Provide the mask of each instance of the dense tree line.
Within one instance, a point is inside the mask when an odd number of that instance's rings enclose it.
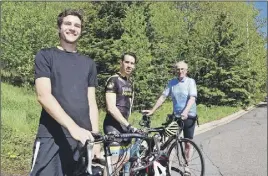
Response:
[[[136,95],[134,104],[136,109],[151,106],[170,78],[174,77],[172,66],[176,61],[183,60],[189,63],[190,68],[189,73],[196,80],[198,87],[198,103],[209,105],[246,105],[252,103],[266,92],[266,59],[267,55],[265,45],[267,39],[258,29],[267,24],[265,19],[258,19],[258,10],[254,8],[253,4],[242,2],[4,2],[0,5],[2,10],[1,19],[1,50],[2,80],[17,85],[32,86],[34,81],[34,56],[39,49],[58,45],[56,18],[59,12],[66,8],[78,8],[84,11],[85,20],[83,36],[79,42],[79,51],[89,56],[97,62],[99,77],[99,86],[97,92],[99,106],[104,107],[104,86],[106,79],[118,70],[119,57],[123,52],[130,51],[137,53],[138,59],[137,68],[134,75]]]

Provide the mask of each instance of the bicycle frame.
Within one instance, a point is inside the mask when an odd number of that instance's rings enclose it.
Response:
[[[98,136],[97,137],[100,139],[95,140],[94,144],[95,143],[103,143],[104,145],[104,156],[106,161],[105,166],[106,167],[108,176],[112,176],[114,173],[115,172],[112,166],[112,162],[111,159],[112,155],[110,149],[109,144],[114,141],[115,138],[122,138],[120,139],[127,138],[140,138],[146,140],[150,140],[154,141],[156,148],[155,158],[151,161],[145,166],[141,166],[133,168],[132,171],[135,172],[143,169],[151,165],[154,161],[158,160],[161,155],[160,148],[160,141],[161,137],[159,135],[155,135],[152,137],[148,137],[147,135],[128,133],[126,134],[110,134],[102,136],[101,135],[93,134],[94,137]],[[87,173],[91,174],[92,173],[91,166],[91,151],[93,147],[92,142],[87,141],[85,146],[83,147],[86,147],[87,153],[88,156],[86,157],[88,161],[87,162]],[[89,147],[88,145],[89,143]]]
[[[148,129],[148,133],[156,132],[160,134],[162,141],[161,140],[162,144],[160,147],[160,150],[164,150],[167,149],[167,148],[173,140],[178,139],[182,132],[182,127],[178,128],[180,129],[178,130],[176,135],[169,136],[166,141],[166,135],[165,137],[164,132],[165,128],[163,127],[159,127],[155,128],[150,128]]]
[[[203,164],[204,162],[202,154],[196,145],[190,140],[181,136],[182,132],[184,128],[184,120],[179,116],[172,114],[174,115],[168,115],[168,117],[166,123],[162,124],[162,126],[154,128],[150,128],[151,119],[147,116],[143,114],[142,121],[139,122],[141,126],[145,127],[145,131],[146,130],[150,133],[156,132],[157,133],[161,136],[161,143],[160,150],[166,152],[169,156],[171,151],[175,149],[176,155],[178,159],[179,163],[179,165],[183,167],[188,167],[189,163],[188,153],[186,149],[187,145],[187,141],[194,144],[193,148],[197,149],[198,154],[200,157],[202,173],[203,176],[204,172],[204,166]],[[179,127],[174,135],[174,133],[168,133],[165,131],[167,127],[167,131],[168,129],[168,125],[175,121],[176,121]],[[198,121],[197,117],[189,117],[187,118],[197,122],[198,125]],[[153,150],[154,145],[150,145],[147,151],[151,152],[151,150]],[[149,173],[146,174],[150,174],[151,169],[150,168]],[[153,169],[152,172],[154,172]]]
[[[163,126],[154,128],[150,128],[150,122],[151,124],[149,117],[146,116],[145,119],[143,115],[143,123],[142,125],[140,121],[140,125],[142,126],[145,126],[148,133],[152,133],[154,132],[158,133],[161,137],[161,143],[160,150],[162,151],[166,151],[172,142],[173,141],[175,140],[177,144],[177,146],[180,146],[181,152],[184,159],[186,162],[186,157],[183,151],[183,148],[182,143],[179,142],[181,133],[182,133],[183,127],[184,126],[183,122],[181,123],[179,123],[179,128],[176,134],[176,135],[169,136],[165,136],[164,131],[165,133],[165,127]],[[149,153],[153,151],[154,145],[155,144],[151,144],[150,141],[145,141],[147,142],[149,146],[148,150]],[[177,119],[177,121],[181,121],[181,119]],[[180,151],[177,151],[177,156],[179,152]],[[179,150],[179,147],[177,147],[177,150]],[[174,120],[174,119],[175,118],[171,119]],[[164,125],[163,123],[162,125]],[[177,157],[179,157],[178,155]],[[186,164],[188,164],[187,162]]]
[[[112,175],[115,171],[112,166],[112,156],[109,145],[109,142],[103,142],[104,146],[104,155],[106,163],[106,167],[105,165],[107,173],[109,176],[113,176]]]

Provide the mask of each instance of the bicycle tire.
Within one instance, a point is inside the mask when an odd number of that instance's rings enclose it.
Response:
[[[184,143],[189,142],[193,148],[197,153],[200,159],[200,165],[201,163],[200,170],[201,168],[200,173],[201,174],[197,174],[199,176],[204,176],[205,172],[205,163],[203,155],[200,149],[192,140],[185,138],[180,138],[182,139],[178,139],[178,142],[176,141],[172,142],[170,146],[167,153],[169,160],[169,166],[167,170],[168,170],[168,173],[166,173],[170,176],[175,174],[171,174],[171,170],[172,171],[178,172],[180,175],[184,175],[184,171],[183,170],[176,167],[172,167],[171,165],[172,163],[170,161],[170,157],[174,148],[177,153],[177,151],[175,147],[178,145],[176,144],[179,143],[179,152],[185,151],[184,150]],[[184,161],[180,161],[178,162],[185,163],[185,154],[184,156],[179,156],[181,154],[177,155],[176,155],[178,159],[178,160],[183,159]],[[182,166],[180,167],[184,167],[186,166]],[[181,147],[182,145],[183,149]],[[179,159],[178,156],[180,157]],[[196,174],[192,174],[195,175],[196,175]]]

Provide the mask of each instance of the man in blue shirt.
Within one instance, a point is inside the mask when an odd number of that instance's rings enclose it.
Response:
[[[177,73],[177,77],[169,81],[168,84],[162,94],[159,98],[154,106],[151,110],[144,110],[142,111],[148,114],[146,115],[151,115],[161,106],[168,96],[171,96],[173,104],[173,113],[181,115],[183,120],[184,120],[184,127],[183,131],[185,139],[186,138],[193,139],[194,132],[195,126],[195,119],[197,114],[196,109],[196,104],[197,90],[195,80],[191,78],[187,77],[188,65],[183,61],[181,61],[175,64],[175,68]],[[190,153],[190,145],[186,143],[186,156],[189,157]]]

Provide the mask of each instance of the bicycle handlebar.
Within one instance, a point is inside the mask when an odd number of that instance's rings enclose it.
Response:
[[[95,139],[95,141],[93,142],[87,141],[84,147],[86,147],[88,156],[87,157],[88,160],[87,171],[90,174],[92,174],[92,165],[91,154],[93,146],[92,144],[93,144],[96,142],[108,142],[112,141],[116,138],[139,138],[143,139],[148,138],[148,136],[147,134],[129,133],[124,133],[120,134],[108,134],[104,135],[98,134],[92,134]],[[148,166],[152,165],[153,162],[159,159],[161,155],[160,144],[161,137],[158,135],[154,135],[153,137],[156,148],[156,153],[153,160],[151,161],[145,165],[136,167],[137,168],[132,168],[132,171],[135,172],[143,169],[148,167]]]
[[[147,134],[131,133],[127,133],[115,134],[112,133],[104,135],[96,134],[92,134],[95,139],[94,143],[95,142],[107,142],[114,141],[115,138],[123,139],[126,138],[146,138],[148,137]]]
[[[85,151],[85,152],[87,156],[85,156],[86,158],[86,162],[85,162],[87,166],[86,167],[86,172],[90,174],[92,174],[92,158],[91,160],[93,145],[94,147],[94,143],[99,142],[110,142],[114,141],[115,138],[122,138],[120,139],[127,138],[142,138],[140,139],[148,138],[147,134],[130,133],[116,134],[111,133],[111,134],[102,135],[97,133],[92,133],[93,137],[95,138],[94,142],[89,140],[88,139],[83,147],[82,144],[79,143],[79,147],[81,151]]]
[[[179,121],[183,120],[181,115],[177,114],[173,114],[175,113],[171,114],[167,114],[167,117],[166,122],[162,123],[163,126],[164,124],[164,126],[169,124],[172,121]],[[151,119],[148,115],[144,114],[143,115],[141,121],[140,120],[139,125],[147,128],[150,128],[151,120]],[[197,117],[188,116],[187,120],[188,119],[192,119],[195,120],[196,118]]]

